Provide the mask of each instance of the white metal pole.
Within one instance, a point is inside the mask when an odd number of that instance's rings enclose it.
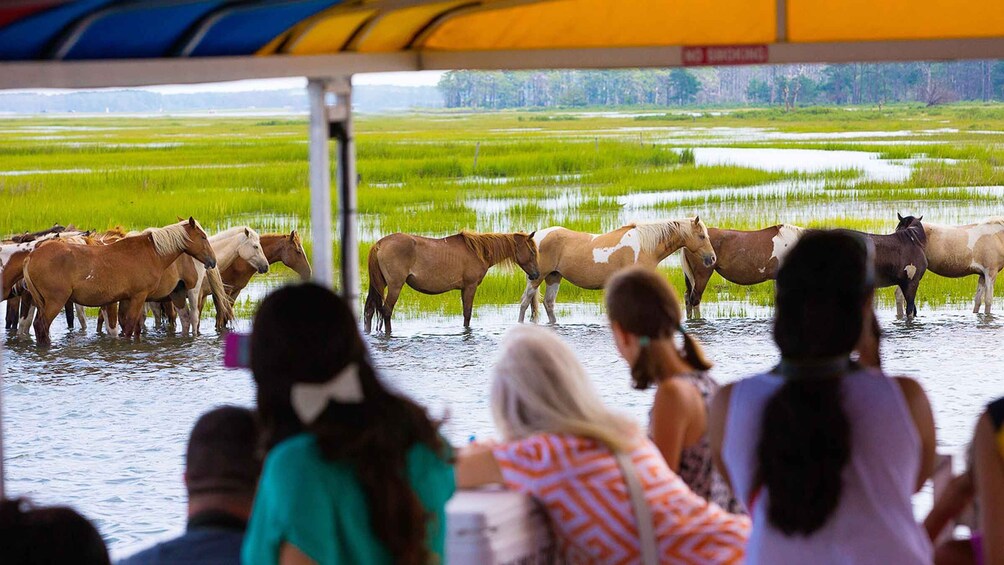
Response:
[[[342,294],[355,314],[359,314],[360,283],[358,241],[357,200],[357,180],[353,125],[351,114],[351,83],[349,78],[347,88],[339,101],[344,107],[343,121],[339,137],[339,147],[337,169],[341,243],[341,272]]]
[[[334,274],[330,182],[329,145],[329,128],[325,103],[326,81],[318,79],[310,79],[307,86],[310,110],[309,141],[309,164],[313,274],[314,281],[329,288],[333,288]]]

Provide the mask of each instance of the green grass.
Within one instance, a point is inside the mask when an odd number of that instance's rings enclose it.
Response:
[[[636,218],[701,216],[722,227],[752,229],[783,222],[816,227],[849,227],[878,233],[893,230],[896,210],[915,210],[938,222],[937,211],[956,217],[999,214],[1001,197],[981,187],[1004,185],[1004,105],[961,104],[930,108],[902,104],[883,108],[726,109],[690,114],[653,108],[642,115],[586,115],[579,111],[473,113],[437,111],[406,115],[361,117],[357,124],[361,260],[378,237],[399,231],[439,237],[462,229],[530,231],[556,224],[597,234]],[[140,117],[0,119],[0,234],[41,229],[57,222],[102,230],[119,224],[132,229],[169,224],[178,216],[194,215],[211,231],[244,223],[264,232],[297,229],[309,237],[309,204],[306,123],[303,119]],[[902,183],[870,179],[863,171],[847,167],[812,173],[779,172],[729,165],[701,166],[693,149],[706,146],[867,151],[883,159],[921,159]],[[968,303],[976,284],[971,279],[947,280],[929,274],[920,288],[921,307]],[[516,305],[525,285],[522,274],[493,270],[478,290],[478,305]],[[766,307],[772,302],[772,284],[741,288],[714,276],[704,302],[731,301]],[[399,302],[402,313],[460,313],[460,295],[428,296],[407,290]],[[563,283],[558,302],[599,303],[603,293],[581,290]],[[757,129],[765,134],[799,134],[795,137],[736,138],[731,128]],[[681,291],[683,282],[676,258],[668,260],[666,274]],[[790,186],[793,190],[769,192],[750,190],[761,185]],[[635,205],[631,195],[654,194]],[[881,302],[891,305],[891,293],[882,292]],[[854,132],[854,137],[832,137],[839,132]],[[238,305],[241,312],[249,312],[253,304]]]

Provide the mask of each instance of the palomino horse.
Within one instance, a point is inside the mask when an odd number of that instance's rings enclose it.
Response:
[[[660,262],[680,248],[685,248],[701,256],[707,266],[713,265],[716,259],[715,252],[708,238],[707,228],[699,217],[684,219],[630,224],[601,235],[578,232],[561,227],[551,227],[536,232],[535,240],[539,250],[540,272],[545,275],[541,280],[529,280],[521,302],[519,321],[523,322],[527,307],[532,305],[532,321],[538,318],[537,295],[541,282],[547,282],[544,303],[550,323],[556,323],[554,305],[562,277],[580,288],[601,289],[612,275],[619,270],[632,265],[640,265],[655,269]]]
[[[700,306],[703,293],[713,273],[717,272],[725,279],[733,283],[743,285],[753,285],[776,279],[777,270],[786,255],[806,230],[797,226],[782,224],[755,231],[748,231],[708,228],[708,236],[717,258],[713,267],[706,266],[703,260],[688,249],[684,249],[681,261],[685,277],[686,289],[685,300],[688,317],[701,317]]]
[[[365,332],[370,332],[373,313],[380,313],[386,334],[391,333],[391,316],[400,293],[405,284],[418,291],[427,294],[439,294],[453,290],[461,290],[464,315],[464,326],[469,327],[476,290],[491,267],[503,262],[515,262],[532,281],[539,277],[538,254],[533,233],[478,233],[463,231],[459,234],[440,239],[397,233],[381,238],[370,250],[368,260],[370,285],[364,311]],[[376,325],[379,332],[380,319]]]
[[[54,318],[68,300],[86,306],[102,306],[116,302],[124,302],[121,314],[122,332],[125,337],[139,336],[138,322],[147,297],[156,289],[165,270],[183,253],[189,254],[210,269],[216,266],[216,258],[205,232],[191,216],[187,221],[148,231],[138,236],[125,238],[105,246],[72,245],[57,241],[40,247],[30,254],[24,266],[25,283],[40,311],[33,324],[39,344],[50,344],[49,328]]]
[[[310,264],[306,256],[298,233],[294,230],[289,234],[264,234],[260,236],[261,248],[269,265],[281,262],[294,271],[305,281],[310,279],[312,272]],[[237,257],[228,267],[222,267],[222,259],[219,267],[222,280],[230,299],[231,303],[235,303],[240,292],[246,287],[253,275],[262,271],[241,257]],[[199,306],[201,312],[206,297],[211,293],[207,285],[203,285]],[[219,308],[217,308],[217,327],[226,322],[220,319]]]
[[[923,225],[928,241],[925,249],[928,261],[928,269],[935,274],[951,278],[959,278],[975,274],[979,276],[976,291],[973,313],[978,313],[981,305],[985,306],[985,313],[990,315],[993,300],[995,279],[1004,266],[1004,217],[997,217],[973,224],[958,226],[947,226],[927,223]]]
[[[221,329],[233,316],[232,305],[221,277],[221,272],[230,267],[235,260],[241,259],[249,263],[260,273],[268,272],[269,263],[262,249],[259,234],[248,226],[239,226],[228,229],[209,238],[218,262],[216,270],[208,270],[187,256],[181,256],[166,270],[156,291],[147,299],[151,302],[172,302],[177,310],[182,323],[182,331],[200,335],[202,287],[207,285],[213,294],[218,313],[217,329]]]
[[[905,304],[905,316],[909,319],[914,317],[917,312],[915,301],[920,282],[928,267],[928,261],[925,251],[927,240],[925,229],[920,218],[897,216],[901,219],[894,234],[885,235],[864,233],[851,230],[843,230],[870,238],[874,244],[876,288],[894,286],[898,287],[896,294],[897,317],[903,317]]]

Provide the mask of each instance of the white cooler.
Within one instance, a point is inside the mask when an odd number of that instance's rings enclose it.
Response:
[[[458,491],[447,505],[446,565],[542,565],[552,563],[555,547],[546,516],[530,496],[503,490],[478,490],[474,491]]]

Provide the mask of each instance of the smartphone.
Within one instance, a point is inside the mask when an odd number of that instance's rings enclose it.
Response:
[[[223,358],[224,366],[228,368],[250,368],[250,335],[233,332],[228,332],[224,339],[224,347]]]

